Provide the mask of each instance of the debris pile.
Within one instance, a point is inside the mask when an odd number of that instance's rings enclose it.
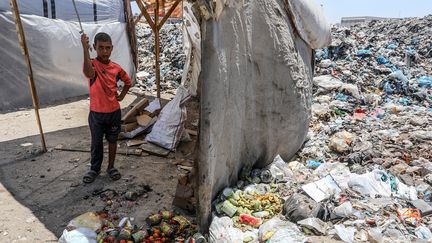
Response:
[[[173,23],[171,24],[166,24],[161,28],[160,35],[160,57],[161,65],[160,69],[161,75],[161,90],[164,91],[174,92],[181,82],[181,78],[186,58],[183,49],[183,44],[182,23]],[[156,89],[155,62],[154,47],[155,49],[154,35],[148,24],[142,23],[138,23],[136,26],[136,30],[138,49],[138,61],[137,84],[131,88],[131,92],[141,95],[146,91],[154,92]]]
[[[432,31],[432,16],[421,18],[397,20],[374,21],[361,26],[343,27],[333,27],[333,43],[327,48],[316,51],[316,76],[313,81],[314,96],[310,128],[307,141],[294,159],[287,164],[278,156],[271,165],[261,170],[245,171],[236,185],[223,191],[214,202],[214,215],[210,228],[209,242],[302,242],[306,240],[323,242],[339,240],[346,242],[411,242],[419,240],[431,240],[432,188],[432,128],[432,42],[428,34]],[[270,207],[265,206],[259,199],[271,193],[277,200],[270,201]],[[282,210],[278,210],[281,202]]]
[[[135,220],[133,218],[125,217],[119,220],[118,216],[113,216],[105,212],[94,213],[90,212],[83,214],[72,220],[64,231],[62,236],[59,240],[60,243],[77,242],[117,243],[130,242],[138,243],[145,242],[157,242],[166,243],[170,242],[183,243],[202,242],[203,236],[196,232],[196,225],[194,225],[186,218],[180,215],[174,215],[169,211],[162,211],[148,217],[145,225],[139,226],[132,223]]]

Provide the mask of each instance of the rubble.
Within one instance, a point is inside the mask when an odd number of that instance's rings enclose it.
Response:
[[[161,91],[168,91],[173,93],[180,84],[182,74],[186,59],[183,49],[183,42],[182,23],[167,23],[161,28],[160,35],[160,40],[161,80]],[[136,30],[138,50],[138,61],[137,82],[135,86],[131,88],[131,92],[141,95],[144,94],[144,91],[152,92],[156,90],[155,64],[154,45],[154,36],[150,27],[148,24],[139,22],[136,26]]]
[[[409,242],[425,240],[432,240],[431,228],[432,158],[432,130],[429,125],[432,121],[432,45],[429,34],[432,29],[432,15],[427,17],[396,20],[373,21],[362,26],[334,27],[332,44],[327,48],[316,51],[316,76],[313,81],[313,101],[311,122],[307,140],[293,161],[286,163],[278,155],[270,166],[261,170],[253,169],[242,173],[241,181],[235,186],[225,190],[215,199],[215,215],[210,228],[210,242],[279,242],[276,237],[280,224],[295,243],[316,237],[325,237],[329,241],[341,240],[345,242]],[[245,210],[232,199],[233,195],[244,193],[251,196],[251,203],[263,193],[272,193],[284,203],[282,212],[262,218],[262,222],[254,227],[237,222],[240,215],[256,216],[255,212]],[[265,183],[256,176],[269,168],[271,179]],[[224,219],[225,231],[220,233],[221,219]],[[268,224],[272,224],[272,230],[268,232]]]

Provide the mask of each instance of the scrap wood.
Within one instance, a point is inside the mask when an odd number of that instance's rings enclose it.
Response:
[[[123,116],[121,120],[126,123],[135,122],[136,120],[136,115],[145,108],[149,104],[149,100],[145,98],[143,98],[143,99],[133,106],[131,110],[130,110]]]
[[[147,142],[142,139],[130,139],[132,140],[128,140],[127,139],[126,144],[128,147],[139,145],[146,143]]]
[[[144,143],[146,144],[142,144],[140,147],[142,150],[152,155],[160,156],[165,157],[170,153],[170,150],[165,149],[156,145],[149,143]]]
[[[116,154],[129,155],[143,156],[147,156],[148,154],[142,152],[142,149],[128,149],[118,148],[116,152]],[[63,151],[76,152],[91,152],[91,150],[86,148],[75,148],[59,147],[55,147],[55,150]],[[108,153],[108,149],[104,149],[104,153]]]

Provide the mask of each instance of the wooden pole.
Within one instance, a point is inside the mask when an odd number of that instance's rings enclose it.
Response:
[[[10,3],[13,14],[14,15],[16,28],[19,40],[26,62],[28,69],[28,79],[33,105],[35,112],[39,129],[43,151],[45,152],[47,151],[46,146],[44,135],[41,123],[39,112],[39,101],[35,84],[34,82],[32,68],[28,50],[26,43],[24,32],[17,3],[16,0],[10,0]]]
[[[155,48],[156,66],[155,64],[156,70],[156,78],[157,94],[157,98],[160,98],[160,65],[159,61],[160,57],[160,41],[158,24],[159,18],[159,0],[156,0],[155,17]]]
[[[154,33],[156,28],[154,23],[147,11],[142,1],[143,0],[136,0],[136,2],[138,6],[139,7],[142,14],[150,26]]]
[[[160,33],[160,29],[170,16],[178,5],[182,0],[177,0],[171,7],[167,14],[163,18],[159,23],[159,0],[156,0],[156,7],[154,10],[154,21],[152,20],[145,7],[142,0],[136,0],[137,5],[140,9],[142,15],[143,15],[153,31],[155,36],[155,57],[156,61],[155,65],[156,79],[157,93],[157,97],[160,98]],[[161,3],[164,4],[164,2]]]

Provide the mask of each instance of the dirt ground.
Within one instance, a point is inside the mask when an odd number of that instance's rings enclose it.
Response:
[[[0,142],[0,182],[7,191],[0,187],[0,210],[3,218],[0,222],[0,242],[45,242],[56,241],[55,237],[59,237],[69,221],[80,214],[91,211],[109,210],[116,213],[119,217],[126,216],[134,218],[134,224],[143,224],[145,219],[149,214],[157,212],[162,209],[174,210],[184,214],[188,213],[172,206],[178,175],[181,171],[174,162],[184,159],[192,162],[194,158],[194,150],[197,137],[191,137],[193,141],[181,143],[176,153],[170,153],[167,158],[152,156],[117,155],[116,166],[122,174],[122,179],[113,183],[104,172],[99,176],[94,183],[88,185],[82,183],[82,177],[88,169],[90,164],[90,152],[74,152],[55,150],[56,146],[61,145],[73,148],[80,148],[89,149],[90,143],[90,133],[87,125],[78,127],[49,132],[45,134],[48,148],[48,153],[40,153],[40,137],[37,135]],[[197,130],[196,126],[190,125],[198,120],[198,101],[189,101],[187,127]],[[133,202],[124,200],[125,192],[137,192],[141,195]],[[38,224],[38,226],[28,226],[28,222]],[[124,141],[119,143],[122,148],[126,146]],[[111,199],[109,205],[106,199],[107,195]],[[102,165],[106,167],[106,156]],[[13,125],[13,118],[9,121]]]

